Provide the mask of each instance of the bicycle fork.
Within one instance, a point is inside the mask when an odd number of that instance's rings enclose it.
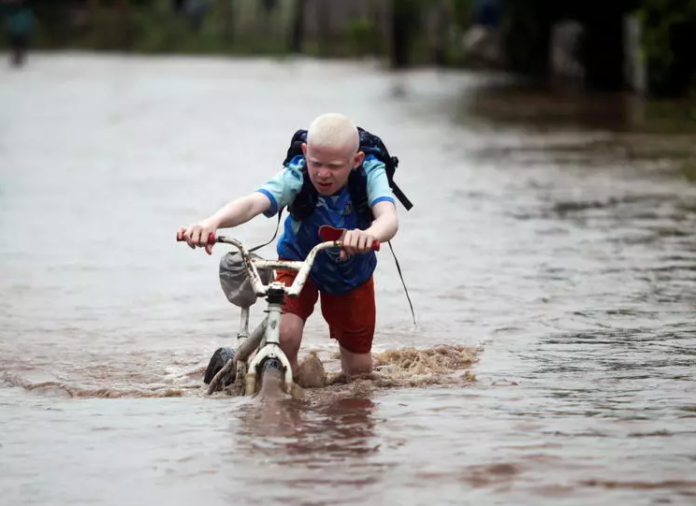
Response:
[[[248,367],[246,378],[246,395],[252,395],[256,392],[257,376],[260,374],[263,380],[263,368],[269,360],[274,360],[280,363],[280,368],[284,371],[285,387],[288,392],[293,380],[292,369],[288,359],[280,347],[280,320],[284,297],[284,290],[281,284],[273,282],[267,293],[268,308],[267,323],[265,335],[258,352]]]

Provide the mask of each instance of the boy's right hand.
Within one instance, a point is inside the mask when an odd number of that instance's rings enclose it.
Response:
[[[208,222],[207,221],[203,221],[180,229],[177,233],[177,240],[181,240],[186,241],[189,246],[193,249],[197,247],[204,247],[206,252],[211,256],[214,243],[207,244],[209,235],[216,232],[217,228]]]

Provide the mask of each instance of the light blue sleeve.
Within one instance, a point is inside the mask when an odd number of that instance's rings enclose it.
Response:
[[[367,194],[370,207],[382,201],[388,201],[395,203],[392,191],[389,184],[384,163],[371,155],[365,158],[363,165],[367,178]]]
[[[267,196],[271,202],[271,207],[262,214],[267,217],[272,217],[281,209],[292,203],[302,187],[303,183],[303,170],[305,163],[304,157],[298,156],[291,160],[285,168],[274,175],[272,178],[265,182],[257,191]]]

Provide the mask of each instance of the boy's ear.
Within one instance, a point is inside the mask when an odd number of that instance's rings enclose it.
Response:
[[[354,155],[353,162],[353,168],[355,169],[361,166],[362,165],[365,158],[365,154],[363,151],[359,151]]]
[[[302,143],[301,146],[302,151],[304,156],[306,157],[307,153],[307,145],[306,143]]]

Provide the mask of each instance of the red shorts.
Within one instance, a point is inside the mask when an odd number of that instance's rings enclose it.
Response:
[[[373,278],[371,277],[366,283],[343,295],[334,295],[321,293],[321,306],[322,314],[329,326],[330,337],[337,340],[341,347],[352,353],[361,354],[370,353],[375,329],[376,313]],[[284,312],[297,315],[305,321],[309,318],[319,297],[319,291],[309,277],[300,293],[296,298],[285,296]],[[298,272],[277,270],[276,275],[276,280],[288,286],[292,284]]]

